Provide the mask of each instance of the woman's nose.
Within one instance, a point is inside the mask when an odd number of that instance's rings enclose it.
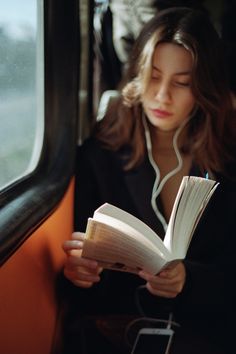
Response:
[[[169,103],[171,99],[171,94],[169,84],[165,83],[160,83],[160,84],[157,88],[155,94],[155,99],[159,101],[160,102],[165,103]]]

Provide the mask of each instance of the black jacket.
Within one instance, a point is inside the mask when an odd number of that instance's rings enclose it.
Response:
[[[174,299],[164,299],[151,295],[146,290],[140,291],[140,299],[143,310],[149,316],[160,317],[166,311],[173,311],[176,320],[184,325],[192,325],[198,327],[213,328],[230,327],[234,320],[235,308],[235,297],[234,286],[236,267],[236,183],[219,175],[218,179],[220,184],[212,198],[195,232],[186,257],[185,263],[187,271],[187,278],[185,286],[181,294]],[[151,207],[151,193],[155,177],[154,171],[147,159],[138,167],[129,171],[124,171],[124,152],[113,152],[105,149],[94,139],[89,138],[78,150],[75,202],[75,231],[85,231],[87,218],[93,215],[94,210],[106,201],[129,212],[142,220],[152,228],[160,237],[164,238],[164,232],[161,225]],[[83,308],[86,313],[129,313],[134,314],[138,312],[135,300],[135,289],[144,282],[137,275],[112,271],[103,271],[102,276],[102,281],[89,290],[81,291],[86,293]],[[197,174],[196,167],[189,174]],[[94,298],[99,299],[95,303]]]

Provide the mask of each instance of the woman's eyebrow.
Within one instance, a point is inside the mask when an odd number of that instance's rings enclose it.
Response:
[[[191,71],[182,71],[184,72],[178,72],[173,74],[175,75],[179,75],[180,76],[184,75],[188,76],[186,75],[191,75]]]
[[[184,75],[188,76],[186,75],[191,75],[191,71],[189,70],[185,70],[187,71],[182,71],[174,73],[173,72],[174,77],[175,75],[179,75],[180,76]],[[154,65],[153,64],[153,69],[159,72],[159,73],[163,73],[162,72],[159,68]]]

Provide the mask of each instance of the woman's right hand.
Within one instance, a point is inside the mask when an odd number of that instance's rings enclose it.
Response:
[[[67,255],[67,257],[64,269],[64,275],[76,286],[85,288],[89,288],[95,283],[99,282],[100,278],[99,274],[102,272],[102,268],[98,266],[98,262],[90,259],[84,258],[81,256],[83,247],[84,239],[85,234],[80,232],[74,232],[72,235],[72,239],[68,240],[63,243],[62,247],[64,251]]]

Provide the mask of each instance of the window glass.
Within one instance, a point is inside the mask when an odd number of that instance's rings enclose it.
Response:
[[[41,150],[43,137],[44,105],[43,93],[44,87],[43,40],[43,0],[8,0],[0,2],[0,51],[1,55],[0,64],[0,189],[8,185],[17,179],[27,174],[33,170],[38,162]]]

